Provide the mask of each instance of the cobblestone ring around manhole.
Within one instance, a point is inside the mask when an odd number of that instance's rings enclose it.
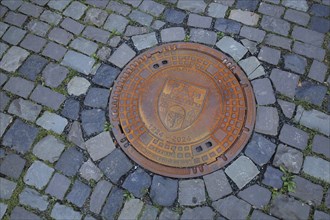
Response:
[[[118,143],[130,158],[148,170],[161,175],[178,178],[186,178],[204,175],[219,169],[228,163],[239,153],[249,140],[255,123],[255,101],[253,91],[249,81],[245,74],[233,60],[217,50],[195,43],[173,43],[159,46],[145,52],[133,59],[123,70],[115,83],[110,99],[110,120],[114,127],[113,132]]]

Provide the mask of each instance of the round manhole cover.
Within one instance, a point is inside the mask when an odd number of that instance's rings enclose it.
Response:
[[[110,120],[114,127],[113,131],[118,143],[130,158],[148,170],[166,176],[181,178],[193,177],[207,174],[222,167],[233,159],[242,149],[248,141],[253,129],[255,120],[255,101],[252,88],[248,79],[244,73],[233,60],[217,50],[196,43],[174,43],[159,46],[142,53],[129,63],[123,70],[115,83],[110,100]]]

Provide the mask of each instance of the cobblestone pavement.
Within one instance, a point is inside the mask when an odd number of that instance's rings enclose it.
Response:
[[[0,219],[161,219],[326,219],[330,219],[330,125],[329,59],[330,39],[330,0],[107,0],[86,0],[82,1],[64,0],[0,0],[0,136],[1,140],[0,159]],[[249,143],[239,156],[223,169],[203,177],[185,180],[172,179],[153,174],[136,165],[112,141],[108,116],[108,100],[113,83],[123,67],[136,55],[155,45],[174,41],[188,41],[201,43],[222,51],[235,59],[245,71],[252,83],[258,105],[255,131]]]

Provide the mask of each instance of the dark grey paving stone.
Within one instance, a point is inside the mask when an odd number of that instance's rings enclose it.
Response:
[[[131,7],[127,6],[129,5],[124,4],[114,1],[109,1],[111,2],[107,5],[107,9],[110,9],[121,15],[127,16],[131,11]],[[139,0],[135,2],[141,1]]]
[[[111,153],[100,162],[99,167],[104,173],[113,183],[117,183],[121,177],[127,173],[133,166],[129,159],[126,156],[120,149],[116,149]]]
[[[190,30],[190,41],[202,43],[211,45],[215,45],[215,44],[217,40],[217,35],[215,32],[202,29],[194,29],[194,28]]]
[[[258,10],[258,12],[263,14],[279,18],[283,15],[285,8],[283,7],[270,4],[261,2],[259,5]]]
[[[17,220],[40,220],[42,219],[35,214],[24,209],[24,208],[16,206],[11,213],[11,214],[10,218],[14,220],[14,219]]]
[[[328,183],[330,183],[330,173],[328,172],[330,168],[330,162],[320,158],[313,156],[307,156],[305,159],[303,168],[303,172],[309,175],[322,180]]]
[[[315,46],[321,47],[323,43],[325,35],[309,29],[300,27],[298,26],[294,26],[291,36],[296,39]]]
[[[8,11],[7,7],[1,6],[0,4],[0,18],[3,18],[4,16]]]
[[[71,98],[66,100],[63,106],[63,108],[61,112],[61,115],[65,117],[73,120],[77,120],[79,118],[80,106],[80,102],[76,100]]]
[[[288,118],[292,118],[293,114],[295,110],[295,104],[293,103],[278,99],[278,104],[279,104],[284,115]]]
[[[323,212],[316,210],[315,211],[314,216],[314,220],[317,220],[330,219],[330,215],[324,212]]]
[[[330,7],[325,5],[319,4],[313,4],[310,9],[310,13],[313,15],[321,17],[328,17],[330,14]]]
[[[2,57],[2,55],[6,52],[9,47],[7,44],[0,42],[0,57]],[[1,37],[1,32],[0,35]]]
[[[330,158],[330,139],[324,136],[319,135],[315,135],[313,139],[312,148],[313,151],[317,153],[322,154],[329,158]]]
[[[32,4],[28,2],[24,2],[20,7],[18,10],[19,11],[26,15],[31,16],[36,18],[39,17],[43,10],[43,8],[39,6]]]
[[[4,20],[6,23],[20,27],[22,27],[24,23],[27,19],[27,16],[20,13],[16,13],[12,11],[9,11]]]
[[[137,170],[130,174],[128,176],[125,180],[122,187],[126,189],[131,193],[137,198],[142,198],[147,192],[151,184],[151,178],[143,169],[139,168]]]
[[[316,60],[314,60],[311,67],[309,72],[308,77],[322,83],[323,82],[325,81],[325,76],[327,72],[327,66],[323,63],[320,62]]]
[[[82,149],[86,149],[84,140],[82,134],[81,126],[79,122],[78,121],[74,121],[72,124],[67,137],[67,140],[70,141]]]
[[[5,157],[0,166],[0,173],[12,178],[17,179],[19,178],[23,170],[26,163],[26,160],[21,158],[19,155],[15,154],[10,154]]]
[[[188,0],[179,0],[177,4],[177,7],[181,9],[196,13],[203,13],[205,10],[206,6],[207,6],[205,2],[201,0],[192,1]]]
[[[29,101],[20,98],[18,99],[13,100],[8,109],[8,112],[21,118],[29,121],[34,122],[38,116],[42,109],[43,108],[39,105]]]
[[[38,75],[44,67],[48,62],[46,59],[40,56],[36,55],[31,55],[31,56],[27,58],[23,64],[19,69],[18,71],[23,77],[33,81],[35,81]]]
[[[254,134],[252,138],[247,146],[245,150],[245,155],[247,156],[256,163],[261,166],[269,162],[270,159],[273,155],[275,151],[276,147],[276,145],[262,136],[258,134]]]
[[[183,213],[181,217],[181,219],[199,220],[204,219],[214,219],[215,215],[216,215],[212,210],[210,207],[197,207],[192,209],[188,208],[184,209]]]
[[[87,6],[77,1],[73,1],[65,10],[63,13],[63,15],[70,17],[74,19],[79,20],[82,16],[87,8]]]
[[[283,173],[279,170],[274,168],[271,166],[267,166],[266,172],[264,174],[263,178],[262,183],[268,186],[272,187],[276,189],[278,189],[282,188],[283,181],[282,180]]]
[[[137,7],[141,4],[142,0],[123,0],[123,2],[130,5],[134,7]]]
[[[63,11],[65,7],[66,8],[69,5],[70,1],[71,0],[64,0],[60,1],[52,0],[48,2],[48,6],[53,9],[60,11]]]
[[[7,210],[8,205],[7,205],[4,203],[0,203],[0,218],[4,218],[3,217],[5,214]]]
[[[240,36],[241,36],[248,39],[259,43],[262,42],[265,36],[266,32],[262,30],[256,29],[258,28],[254,28],[247,26],[243,26],[240,31]]]
[[[50,89],[46,87],[39,85],[38,85],[31,94],[30,99],[40,104],[45,105],[55,110],[58,110],[61,105],[64,101],[65,100],[65,96]]]
[[[85,18],[84,17],[84,22],[89,23],[91,23],[97,26],[97,27],[101,27],[104,23],[108,15],[108,13],[103,10],[96,8],[91,8],[87,10]],[[111,9],[115,11],[113,8]]]
[[[204,180],[199,179],[194,179],[190,180],[183,180],[179,181],[179,194],[178,201],[181,205],[192,206],[200,205],[204,202],[206,201]]]
[[[39,131],[39,129],[33,126],[29,125],[25,123],[19,119],[16,119],[12,126],[9,129],[5,134],[2,141],[2,145],[9,147],[16,151],[20,153],[26,153],[31,147],[33,142],[37,135]]]
[[[1,3],[1,4],[7,7],[11,10],[15,11],[17,9],[22,5],[23,1],[4,1],[2,2]]]
[[[270,216],[258,210],[254,210],[252,214],[250,219],[253,220],[277,220],[277,218]]]
[[[16,27],[12,26],[5,32],[6,33],[2,36],[2,40],[12,45],[18,45],[19,43],[24,37],[26,33],[26,31]]]
[[[297,24],[303,25],[303,26],[307,25],[310,19],[310,15],[306,13],[303,12],[290,9],[287,9],[286,14],[285,12],[284,19],[285,19],[289,21],[293,22]]]
[[[5,84],[5,83],[8,79],[8,76],[5,74],[1,72],[0,73],[0,87]]]
[[[158,213],[158,209],[155,207],[151,205],[147,204],[146,204],[142,212],[141,213],[141,217],[140,217],[141,219],[156,220]]]
[[[275,97],[274,93],[270,80],[267,78],[262,78],[264,79],[259,79],[252,81],[252,84],[254,92],[258,105],[263,105],[274,104],[276,100]]]
[[[67,196],[66,197],[67,200],[77,206],[81,208],[84,204],[86,200],[89,196],[91,192],[91,188],[87,185],[78,180],[76,180],[71,190]]]
[[[70,18],[65,18],[60,25],[63,28],[72,33],[76,35],[79,35],[81,33],[85,26],[74,20]]]
[[[253,185],[238,193],[238,196],[249,203],[255,207],[262,209],[268,204],[271,198],[271,194],[273,194],[267,189],[258,185]]]
[[[51,26],[44,22],[43,22],[36,20],[31,20],[26,26],[29,31],[33,33],[42,37],[45,37],[47,33],[51,27]]]
[[[69,179],[63,175],[58,173],[55,173],[48,185],[45,191],[45,193],[55,197],[60,200],[63,200],[65,194],[69,188],[69,187],[71,183],[70,179]]]
[[[19,200],[20,204],[28,206],[32,208],[37,209],[41,211],[45,211],[47,208],[49,204],[49,203],[47,200],[47,196],[43,195],[42,195],[35,190],[27,187],[25,187],[23,191],[19,194]]]
[[[5,23],[1,22],[0,23],[0,37],[4,34],[9,27],[9,25]]]
[[[49,32],[48,37],[49,39],[54,41],[60,44],[66,45],[73,39],[73,35],[64,30],[65,29],[55,27]]]
[[[310,58],[316,59],[319,61],[323,61],[325,56],[325,50],[319,47],[314,46],[309,44],[305,44],[298,41],[295,41],[293,48],[293,52],[304,56]]]
[[[305,179],[298,176],[295,176],[293,180],[295,182],[296,186],[294,190],[294,192],[290,192],[289,195],[291,195],[306,202],[311,205],[312,204],[317,206],[321,204],[323,195],[323,187],[319,185],[313,183]]]
[[[277,65],[279,63],[281,55],[281,51],[269,47],[263,46],[260,50],[260,51],[258,55],[258,59],[274,65]]]
[[[210,28],[212,22],[212,18],[211,17],[203,16],[196,14],[189,14],[188,21],[187,23],[189,27],[190,26],[201,28]]]
[[[29,81],[19,77],[11,77],[7,82],[3,88],[4,88],[4,90],[8,91],[16,95],[20,96],[24,98],[27,98],[31,92],[34,87],[34,86],[33,82]]]
[[[164,13],[165,19],[168,22],[176,24],[181,24],[184,20],[186,16],[186,13],[182,11],[171,8],[167,9],[166,9]]]
[[[55,169],[60,171],[65,175],[71,177],[75,175],[81,166],[83,162],[83,154],[74,147],[71,147],[64,151],[64,152],[59,159],[55,166]]]
[[[39,159],[46,160],[52,163],[53,163],[58,160],[61,154],[65,147],[64,143],[60,140],[51,135],[49,135],[39,141],[34,147],[33,150],[33,154],[37,156]]]
[[[325,33],[329,32],[330,28],[330,21],[328,19],[317,17],[312,17],[310,23],[309,27],[313,30],[321,33]]]
[[[111,14],[106,21],[104,25],[104,29],[105,29],[112,32],[115,31],[120,33],[124,33],[126,27],[129,22],[129,20],[124,17],[120,15],[115,14]]]
[[[46,10],[41,14],[40,19],[40,20],[44,21],[52,25],[58,25],[61,20],[62,20],[62,16],[59,14],[55,12],[48,10]]]
[[[115,68],[105,64],[101,64],[101,65],[97,70],[95,75],[92,80],[92,82],[104,87],[109,88],[112,86],[120,71],[118,68]]]
[[[95,88],[91,88],[89,89],[84,101],[84,105],[97,108],[106,108],[108,103],[108,100],[110,93],[107,89]]]
[[[302,11],[306,12],[308,9],[308,5],[306,0],[302,0],[297,2],[293,2],[289,0],[283,0],[282,3],[283,6],[291,8]]]
[[[39,53],[46,43],[46,41],[45,39],[32,34],[28,34],[21,43],[20,46],[26,49],[31,50],[34,52]]]
[[[255,127],[255,131],[259,133],[270,135],[274,136],[278,134],[279,118],[278,112],[276,108],[272,107],[269,107],[259,106],[257,109],[256,123]]]
[[[0,192],[0,198],[3,199],[10,199],[15,189],[17,184],[16,183],[1,177],[0,178],[0,185],[1,183]]]
[[[240,31],[242,25],[238,22],[231,20],[223,18],[219,18],[215,20],[214,29],[215,29],[222,32],[232,34],[238,34]]]
[[[212,203],[212,205],[215,209],[217,211],[222,215],[227,218],[231,220],[242,219],[246,219],[250,211],[251,207],[248,203],[232,195],[230,196]],[[236,207],[240,207],[239,209]]]
[[[330,206],[330,190],[329,188],[325,195],[325,199],[324,204],[327,205],[325,206],[329,208]]]
[[[124,202],[124,191],[121,189],[117,187],[116,187],[114,188],[113,188],[108,198],[107,199],[102,211],[101,215],[103,219],[110,220],[115,219],[115,216],[117,216]]]
[[[58,44],[53,42],[49,42],[44,49],[42,53],[44,56],[48,57],[57,61],[61,60],[65,54],[67,50],[66,48]]]
[[[212,201],[214,201],[227,195],[231,193],[232,191],[231,187],[225,174],[222,170],[220,170],[204,176],[203,177],[206,187],[208,194]]]
[[[167,178],[161,177],[163,176],[154,175],[150,191],[150,196],[153,202],[159,205],[166,206],[170,206],[173,204],[177,197],[178,187],[178,181],[173,179]]]
[[[243,9],[241,10],[255,11],[257,9],[258,5],[261,2],[258,0],[252,0],[248,1],[242,0],[237,0],[236,4],[236,8]]]
[[[26,184],[34,187],[38,189],[39,190],[41,190],[46,186],[50,179],[54,171],[55,170],[44,163],[37,160],[33,162],[33,163],[29,168],[26,173],[23,179],[25,183]]]
[[[104,180],[102,180],[98,182],[98,183],[95,187],[92,194],[91,193],[90,202],[90,210],[94,213],[99,214],[111,189],[113,185],[109,182]]]
[[[287,196],[282,195],[278,195],[280,196],[277,196],[272,200],[270,210],[270,214],[271,214],[279,218],[290,219],[308,219],[309,214],[310,210],[310,206],[307,205]]]
[[[71,42],[70,47],[71,47],[85,54],[90,56],[95,53],[98,47],[99,46],[95,43],[91,41],[90,41],[80,37],[75,39]]]
[[[13,117],[7,114],[0,112],[0,122],[1,120],[0,127],[0,137],[2,137],[9,125],[12,122],[13,118]],[[1,99],[1,95],[0,97]]]
[[[288,35],[290,29],[290,25],[287,21],[277,18],[270,16],[263,15],[260,25],[264,30],[276,33],[281,35],[286,36]]]
[[[283,71],[279,69],[273,69],[271,73],[270,77],[277,92],[278,92],[291,98],[293,98],[295,94],[295,91],[297,87],[299,79],[299,76],[296,75],[289,72]]]
[[[87,26],[83,32],[83,36],[84,36],[92,40],[94,40],[98,42],[103,43],[105,44],[108,40],[110,36],[110,32],[100,29],[90,26]]]
[[[154,1],[143,1],[141,5],[140,4],[139,9],[154,16],[158,17],[164,11],[165,7],[165,6]]]
[[[304,150],[307,146],[307,144],[309,137],[308,133],[305,132],[295,127],[291,126],[285,123],[281,130],[279,138],[280,140],[281,141],[291,146],[292,146],[301,150]]]
[[[69,72],[70,71],[66,68],[60,65],[53,63],[49,63],[44,69],[42,72],[42,76],[44,80],[46,85],[54,88],[58,87],[66,77]]]
[[[326,94],[327,90],[328,89],[324,86],[320,85],[307,81],[303,81],[301,85],[302,86],[297,87],[295,96],[296,98],[301,100],[306,101],[315,105],[321,106],[324,98]]]
[[[158,219],[161,220],[179,220],[180,216],[180,214],[171,210],[168,208],[164,208],[160,214]]]
[[[81,116],[82,126],[84,133],[88,136],[102,132],[104,129],[104,125],[106,121],[105,117],[105,113],[103,110],[99,109],[92,109],[90,110],[85,110],[81,112]]]
[[[285,68],[292,71],[300,74],[304,74],[306,66],[307,66],[307,61],[305,58],[295,54],[288,54],[282,57],[284,57]]]
[[[273,165],[277,167],[283,166],[290,172],[295,173],[299,173],[303,163],[303,154],[299,151],[295,149],[282,144],[280,144],[277,149],[275,156],[273,160]]]
[[[10,100],[10,98],[5,94],[7,93],[1,92],[0,93],[0,111],[4,111],[4,110],[8,104]]]
[[[145,13],[141,12],[137,10],[134,10],[130,13],[129,18],[132,20],[142,25],[146,26],[150,26],[153,19],[153,17]]]
[[[75,211],[74,210],[72,207],[70,207],[56,203],[54,206],[54,207],[51,212],[51,217],[57,220],[68,219],[81,219],[82,217],[82,216],[79,212]]]

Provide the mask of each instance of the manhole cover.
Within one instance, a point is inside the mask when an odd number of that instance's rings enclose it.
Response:
[[[219,169],[232,160],[242,149],[248,141],[253,129],[255,120],[255,102],[252,88],[245,74],[232,60],[222,53],[214,49],[196,43],[175,43],[158,46],[143,53],[129,63],[117,78],[110,99],[110,120],[114,127],[113,131],[118,143],[130,158],[145,168],[153,172],[170,177],[185,178],[203,175]]]

